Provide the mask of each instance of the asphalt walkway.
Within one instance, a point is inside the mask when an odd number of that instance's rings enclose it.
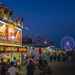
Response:
[[[50,63],[49,65],[52,71],[52,74],[50,75],[75,75],[75,65],[73,64],[65,64],[61,62],[60,63],[56,62],[58,63]],[[26,75],[26,66],[22,66],[21,69],[22,74],[21,72],[20,75]],[[40,71],[41,72],[36,65],[36,68],[34,72],[34,75],[40,75]]]

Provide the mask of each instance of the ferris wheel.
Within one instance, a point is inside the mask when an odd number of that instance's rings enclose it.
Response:
[[[75,47],[75,42],[73,38],[74,37],[69,36],[65,36],[61,41],[61,48],[65,50],[66,51],[72,51]]]

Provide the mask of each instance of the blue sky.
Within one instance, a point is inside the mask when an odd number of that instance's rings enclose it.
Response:
[[[13,10],[15,16],[20,16],[24,18],[24,30],[25,29],[26,26],[27,28],[28,26],[29,30],[25,30],[24,31],[23,35],[32,35],[34,38],[34,36],[38,36],[38,35],[46,37],[52,39],[50,40],[54,40],[59,46],[61,39],[65,36],[73,36],[71,37],[75,38],[75,34],[74,36],[75,30],[75,1],[73,0],[0,0],[2,2],[7,5],[7,6]]]

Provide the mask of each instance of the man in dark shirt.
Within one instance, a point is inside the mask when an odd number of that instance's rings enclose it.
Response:
[[[30,60],[27,66],[27,75],[33,75],[34,73],[34,62],[33,64],[32,60]]]

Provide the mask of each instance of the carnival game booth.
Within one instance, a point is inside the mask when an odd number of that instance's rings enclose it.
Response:
[[[26,47],[25,49],[22,45],[22,34],[23,24],[23,20],[19,17],[13,20],[12,17],[13,14],[11,10],[6,6],[2,4],[0,4],[0,58],[4,58],[4,61],[8,61],[5,59],[10,59],[11,62],[15,56],[15,58],[18,62],[19,60],[21,64],[21,57],[22,53],[25,53],[26,51]]]
[[[6,46],[0,46],[0,58],[4,58],[2,59],[6,62],[8,62],[9,59],[10,61],[10,62],[14,60],[14,57],[17,63],[21,63],[22,61],[22,55],[27,52],[27,48],[22,47],[18,47]]]

